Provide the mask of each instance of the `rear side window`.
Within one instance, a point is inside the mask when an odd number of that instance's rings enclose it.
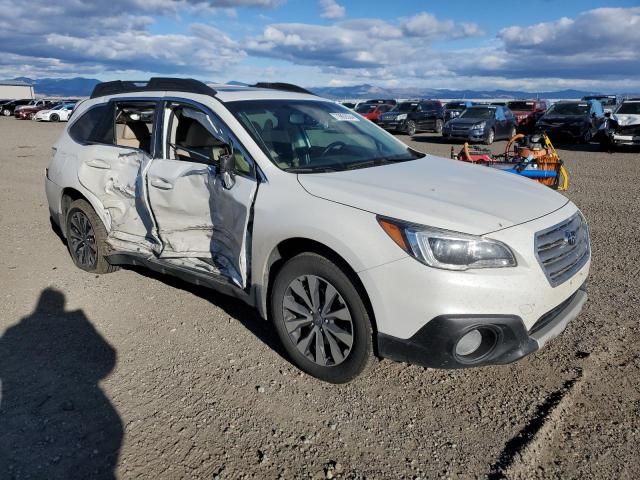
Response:
[[[111,122],[106,121],[106,116],[110,115],[110,110],[109,105],[105,104],[91,108],[75,121],[69,130],[69,134],[73,140],[81,144],[90,143],[109,143],[111,139],[106,139],[105,131]]]

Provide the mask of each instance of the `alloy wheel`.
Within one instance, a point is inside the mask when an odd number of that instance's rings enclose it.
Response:
[[[302,275],[293,280],[286,289],[282,307],[284,323],[290,339],[300,353],[313,362],[321,366],[329,367],[338,365],[346,360],[353,347],[354,339],[354,327],[352,317],[348,307],[342,296],[332,284],[323,278],[313,275]]]
[[[97,248],[94,230],[87,216],[82,211],[76,210],[71,215],[69,221],[69,245],[74,257],[81,266],[89,268],[96,264],[97,256]]]

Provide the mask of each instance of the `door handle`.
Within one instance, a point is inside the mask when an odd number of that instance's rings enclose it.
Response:
[[[173,188],[173,184],[163,179],[159,178],[153,178],[150,183],[153,187],[164,190],[169,190]]]
[[[111,165],[107,162],[103,160],[99,159],[92,159],[85,162],[88,166],[99,169],[110,169]]]

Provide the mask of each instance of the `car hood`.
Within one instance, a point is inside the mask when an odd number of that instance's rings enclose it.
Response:
[[[611,117],[616,120],[619,126],[628,126],[640,124],[640,115],[636,114],[616,114]]]
[[[298,179],[303,188],[311,195],[381,215],[415,223],[466,233],[479,235],[510,227],[548,214],[564,206],[568,201],[565,197],[536,182],[517,175],[478,165],[431,156],[427,156],[418,160],[342,172],[298,175]]]
[[[544,115],[546,116],[541,117],[539,121],[543,122],[552,123],[571,123],[583,121],[589,121],[589,117],[581,115],[554,115],[548,116]]]
[[[489,119],[467,118],[455,118],[449,121],[449,123],[453,125],[470,126],[483,122],[485,122],[489,121]]]

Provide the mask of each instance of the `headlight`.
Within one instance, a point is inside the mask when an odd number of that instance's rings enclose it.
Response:
[[[480,123],[475,125],[470,128],[473,130],[481,130],[485,128],[486,124],[486,122],[482,122]]]
[[[399,114],[396,118],[396,120],[405,120],[407,118],[407,114],[406,113],[404,114]]]
[[[517,263],[513,253],[508,246],[501,242],[481,237],[418,225],[410,224],[384,218],[378,216],[378,222],[386,233],[406,252],[421,262],[431,267],[450,270],[462,270],[484,268],[516,267]]]

